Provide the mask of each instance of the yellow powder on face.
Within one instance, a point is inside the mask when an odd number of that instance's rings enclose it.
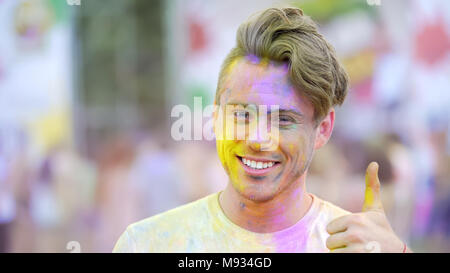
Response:
[[[220,152],[218,151],[219,157],[223,165],[224,165],[228,172],[229,177],[234,178],[239,177],[242,171],[244,170],[240,167],[240,163],[235,156],[235,154],[243,154],[235,149],[233,154],[229,152],[233,148],[232,146],[236,145],[236,142],[232,140],[220,140],[215,143],[219,147],[220,145]],[[236,181],[238,189],[241,192],[245,190],[245,183],[241,183],[244,181]]]
[[[226,67],[224,75],[229,75],[233,72],[235,68],[238,63],[242,58],[236,58]]]
[[[294,152],[295,151],[295,147],[294,144],[289,144],[289,149],[290,153]]]
[[[268,68],[266,67],[270,64],[270,60],[267,58],[262,58],[260,62],[259,61],[259,65],[263,68]]]

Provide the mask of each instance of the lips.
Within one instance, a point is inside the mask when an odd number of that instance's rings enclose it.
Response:
[[[246,172],[251,175],[257,176],[261,176],[266,175],[280,164],[278,161],[273,161],[266,159],[261,159],[237,156],[238,159]]]

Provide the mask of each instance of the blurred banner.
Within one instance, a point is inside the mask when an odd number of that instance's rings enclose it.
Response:
[[[168,48],[167,60],[169,69],[168,78],[169,89],[167,95],[171,104],[184,104],[193,106],[193,100],[195,96],[203,98],[203,107],[213,103],[219,71],[223,60],[231,48],[235,46],[235,37],[238,26],[252,14],[258,11],[282,3],[274,0],[250,1],[241,1],[238,8],[230,2],[216,0],[212,1],[195,0],[193,1],[175,0],[166,2],[168,14],[166,18],[168,30],[167,42]]]
[[[5,153],[13,153],[27,145],[36,156],[42,156],[51,148],[62,143],[70,144],[72,132],[71,110],[72,102],[72,76],[73,72],[72,59],[71,34],[68,15],[68,6],[62,1],[46,1],[42,0],[30,1],[20,1],[2,0],[0,4],[0,26],[1,30],[0,59],[0,142]]]

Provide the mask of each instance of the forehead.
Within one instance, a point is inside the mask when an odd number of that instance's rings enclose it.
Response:
[[[220,104],[239,103],[262,105],[279,105],[281,109],[290,109],[299,110],[305,114],[312,113],[312,105],[304,98],[300,94],[300,92],[290,83],[288,74],[289,72],[287,65],[270,62],[253,57],[254,58],[240,58],[231,63],[227,71],[227,75],[221,88]]]

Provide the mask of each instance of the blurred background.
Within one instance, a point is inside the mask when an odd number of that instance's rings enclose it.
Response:
[[[252,13],[273,6],[298,6],[319,23],[320,30],[334,46],[351,79],[351,89],[344,105],[337,110],[336,126],[331,140],[314,158],[307,184],[308,190],[352,212],[359,212],[363,203],[365,167],[372,160],[379,161],[384,207],[395,231],[414,251],[435,252],[450,252],[450,1],[442,0],[313,0],[284,1],[264,0],[252,1],[226,0],[0,0],[0,252],[71,252],[70,242],[75,240],[83,252],[110,252],[119,236],[128,224],[200,198],[224,188],[227,178],[217,156],[214,141],[176,141],[171,137],[172,107],[178,104],[193,105],[195,95],[202,98],[203,107],[212,104],[221,62],[234,44],[237,27]]]

